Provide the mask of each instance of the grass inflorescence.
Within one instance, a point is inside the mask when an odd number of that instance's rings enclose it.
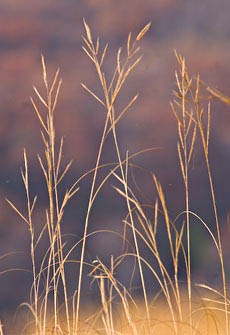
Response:
[[[190,76],[184,58],[175,51],[179,69],[175,73],[176,88],[171,106],[177,124],[178,134],[177,151],[179,168],[184,187],[184,207],[176,218],[171,218],[162,186],[156,175],[151,175],[152,184],[155,194],[155,201],[151,206],[143,205],[133,187],[132,178],[133,155],[127,152],[123,158],[120,148],[117,127],[138,98],[138,94],[133,96],[121,110],[116,106],[124,85],[141,60],[139,43],[150,28],[149,23],[135,36],[129,33],[125,50],[121,48],[117,51],[114,72],[106,76],[103,68],[107,53],[108,45],[102,48],[99,38],[94,41],[89,25],[84,20],[85,34],[83,41],[83,49],[93,66],[101,88],[100,96],[83,82],[82,87],[97,101],[104,113],[104,123],[95,166],[79,178],[63,191],[62,183],[71,168],[71,162],[63,165],[64,140],[59,138],[55,130],[55,117],[58,99],[62,84],[58,69],[50,83],[44,58],[42,55],[43,82],[46,94],[44,96],[34,86],[35,98],[30,98],[40,125],[41,140],[44,147],[44,153],[37,156],[45,183],[47,198],[47,205],[43,215],[45,224],[36,226],[34,219],[34,211],[37,205],[37,197],[31,196],[29,159],[24,149],[24,166],[21,171],[26,197],[27,211],[26,215],[12,201],[6,200],[28,227],[30,240],[30,250],[33,279],[30,295],[30,300],[22,305],[28,307],[31,317],[29,323],[24,325],[23,333],[40,335],[117,334],[229,334],[229,304],[225,266],[217,204],[209,155],[211,112],[211,98],[217,98],[228,105],[229,99],[218,91],[205,85],[198,76]],[[126,210],[126,215],[123,220],[123,234],[118,234],[123,241],[121,254],[116,258],[111,250],[110,263],[105,263],[98,257],[89,262],[86,257],[86,244],[91,233],[89,228],[96,198],[109,178],[113,180],[113,187],[124,203]],[[194,285],[191,269],[191,220],[194,216],[204,228],[212,241],[218,255],[222,284],[220,288],[205,284]],[[190,209],[190,175],[191,161],[198,140],[201,145],[209,183],[215,227],[211,227],[204,219]],[[91,179],[87,208],[85,215],[83,236],[70,247],[62,232],[63,217],[68,203],[77,197],[81,182],[86,177]],[[135,262],[130,282],[135,272],[139,274],[141,285],[138,296],[134,294],[134,289],[123,284],[117,275],[122,264],[132,257]],[[89,315],[82,309],[84,271],[98,285],[99,305],[88,307]],[[111,137],[116,155],[116,162],[103,164],[104,145],[108,137]],[[72,295],[66,274],[66,268],[74,264],[74,275],[76,279],[76,291]],[[159,242],[164,235],[164,248],[168,250],[171,268],[167,266]],[[185,282],[181,283],[179,275],[179,267],[183,265],[185,269]],[[80,250],[80,259],[72,259],[72,254],[75,249]],[[97,176],[105,167],[109,169],[102,180]],[[38,250],[42,249],[42,260],[38,261],[36,257]],[[0,323],[0,334],[4,334],[4,328]],[[148,250],[148,257],[144,256],[143,249]],[[153,296],[156,284],[159,292]],[[199,289],[199,298],[194,292]],[[49,244],[44,249],[44,241]]]

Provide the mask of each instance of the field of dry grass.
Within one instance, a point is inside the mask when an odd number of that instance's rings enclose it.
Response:
[[[177,128],[177,166],[183,186],[181,195],[183,207],[175,217],[171,217],[163,188],[158,176],[137,166],[135,159],[157,149],[147,148],[131,153],[120,148],[119,127],[127,112],[131,111],[138,99],[138,93],[129,98],[124,94],[132,73],[143,62],[140,44],[149,30],[150,24],[145,25],[136,35],[129,33],[125,47],[119,49],[114,58],[113,72],[109,74],[105,66],[108,55],[108,45],[102,45],[100,39],[94,37],[88,25],[84,20],[85,34],[83,38],[83,49],[95,73],[100,90],[96,91],[83,81],[82,87],[98,104],[103,120],[94,168],[76,177],[73,182],[67,185],[66,178],[73,167],[72,161],[65,161],[65,140],[56,129],[59,96],[62,86],[59,68],[53,75],[49,74],[45,58],[41,56],[43,85],[42,91],[35,86],[31,102],[40,128],[38,132],[44,150],[36,155],[41,172],[41,183],[46,206],[39,210],[39,197],[31,191],[32,176],[29,156],[25,148],[21,173],[26,200],[23,208],[11,199],[7,199],[9,205],[27,227],[29,244],[32,279],[28,300],[19,307],[20,326],[12,332],[41,335],[116,334],[224,334],[229,335],[229,314],[228,281],[223,246],[223,241],[210,157],[211,144],[212,100],[218,100],[226,106],[230,104],[230,99],[205,83],[199,75],[190,75],[184,58],[175,51],[175,57],[178,64],[175,73],[176,84],[171,103],[171,108]],[[216,287],[211,283],[194,283],[192,269],[192,226],[194,222],[200,226],[208,237],[215,253],[221,283]],[[214,225],[190,207],[191,171],[197,145],[205,167],[211,214]],[[121,220],[122,230],[107,226],[94,231],[96,203],[108,185],[113,187],[114,199],[118,198],[125,213]],[[66,213],[70,202],[85,209],[83,236],[79,238],[63,233]],[[106,257],[88,255],[87,247],[93,239],[102,234],[101,244],[109,243]],[[147,173],[152,190],[152,198],[146,200],[138,179],[138,173]],[[79,203],[78,196],[83,180],[87,180],[88,188],[87,205]],[[112,235],[120,241],[120,253],[115,255],[110,241]],[[86,283],[89,291],[94,287],[96,297],[89,302],[85,298],[87,290]],[[116,160],[106,160],[106,150],[115,152]],[[0,329],[0,335],[5,334],[4,325]]]

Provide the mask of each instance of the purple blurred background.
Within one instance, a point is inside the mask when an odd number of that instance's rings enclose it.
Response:
[[[58,136],[64,135],[64,162],[74,158],[73,167],[66,181],[66,185],[94,166],[105,114],[94,101],[82,88],[80,83],[84,82],[92,88],[99,89],[93,66],[82,50],[83,16],[91,27],[94,37],[100,36],[103,45],[109,42],[107,69],[112,71],[116,59],[115,55],[120,45],[125,47],[128,34],[131,30],[135,35],[147,22],[152,21],[151,29],[140,44],[144,58],[127,83],[121,99],[123,104],[139,91],[139,99],[119,125],[119,139],[123,156],[128,149],[130,154],[146,148],[154,147],[158,149],[142,155],[134,161],[150,173],[156,174],[164,188],[170,213],[174,217],[184,209],[183,185],[179,170],[176,147],[177,137],[176,123],[169,104],[175,84],[174,70],[178,68],[173,49],[185,56],[190,73],[199,74],[205,82],[230,96],[230,48],[229,44],[230,28],[230,2],[226,0],[186,0],[128,0],[124,1],[106,0],[53,0],[49,1],[15,0],[2,0],[0,4],[0,111],[1,115],[0,132],[1,163],[0,168],[0,207],[1,211],[0,232],[1,255],[13,251],[18,252],[1,260],[0,270],[21,268],[30,270],[28,229],[12,211],[6,203],[5,198],[12,200],[22,209],[26,208],[25,198],[20,175],[20,168],[23,164],[23,149],[27,148],[33,194],[41,194],[39,202],[40,209],[45,206],[45,198],[42,194],[43,181],[36,155],[42,152],[39,124],[28,97],[34,95],[32,85],[42,89],[42,74],[40,54],[44,56],[51,77],[59,66],[63,84],[58,105],[56,121]],[[214,101],[212,115],[211,154],[220,218],[224,225],[229,209],[230,182],[228,176],[230,162],[229,143],[230,108]],[[120,231],[125,207],[118,195],[111,189],[112,181],[97,201],[90,230],[105,228]],[[196,150],[191,175],[191,208],[213,225],[213,217],[208,186],[201,151]],[[28,298],[32,278],[27,272],[15,271],[0,276],[0,311],[10,310]],[[195,222],[192,232],[194,240],[193,247],[193,272],[195,278],[201,278],[205,272],[214,280],[219,270],[212,265],[217,263],[215,254],[210,251],[211,242],[204,243],[205,231]],[[64,220],[63,231],[81,236],[90,185],[88,179],[73,201]],[[91,257],[115,252],[118,244],[115,240],[99,248],[105,240],[98,237],[87,246]],[[140,175],[138,181],[146,197],[153,201],[153,184],[147,173]],[[113,161],[114,157],[107,145],[104,155],[106,161]],[[38,211],[36,221],[42,220]]]

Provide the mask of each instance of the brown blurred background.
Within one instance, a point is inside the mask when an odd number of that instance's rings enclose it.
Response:
[[[98,90],[98,85],[93,66],[82,50],[83,16],[91,27],[94,37],[100,36],[103,46],[108,40],[109,46],[107,65],[108,72],[113,69],[116,52],[120,46],[125,46],[128,33],[132,31],[135,35],[147,22],[152,21],[152,27],[141,43],[144,58],[130,78],[121,97],[122,104],[126,102],[136,93],[140,93],[139,99],[122,121],[119,127],[119,139],[123,156],[128,149],[130,154],[149,147],[159,148],[136,158],[135,163],[156,174],[163,185],[167,198],[169,210],[173,217],[184,209],[183,186],[177,159],[176,143],[177,139],[176,124],[169,105],[175,85],[174,71],[177,67],[173,49],[185,56],[190,73],[200,73],[202,80],[230,96],[230,48],[229,44],[230,30],[230,0],[128,0],[124,1],[110,0],[39,0],[0,0],[0,111],[1,115],[0,132],[0,150],[1,154],[0,177],[0,235],[1,255],[11,251],[17,253],[0,260],[0,269],[25,269],[30,270],[28,229],[12,211],[6,203],[5,198],[14,201],[19,208],[25,209],[25,198],[20,175],[20,168],[23,164],[23,148],[28,151],[32,189],[32,194],[40,194],[39,207],[45,207],[45,197],[42,191],[44,186],[36,155],[42,152],[41,140],[38,121],[28,98],[33,94],[32,85],[42,89],[40,53],[45,56],[49,74],[53,75],[57,67],[60,67],[63,83],[56,116],[57,134],[65,139],[65,149],[64,162],[74,158],[73,166],[64,186],[69,183],[94,166],[104,118],[103,111],[80,86],[81,81]],[[229,208],[230,183],[228,178],[230,161],[229,149],[230,145],[229,127],[230,121],[230,109],[213,101],[211,153],[216,191],[221,222],[225,223]],[[97,201],[90,229],[107,228],[119,231],[124,210],[124,204],[111,188],[112,181]],[[29,273],[21,271],[14,271],[0,276],[0,311],[4,312],[13,308],[28,298],[32,278]],[[191,208],[212,224],[213,219],[207,179],[202,161],[202,154],[198,149],[195,153],[191,176]],[[194,222],[192,233],[194,240],[193,247],[193,272],[195,278],[201,278],[203,273],[209,273],[214,280],[218,280],[218,270],[214,265],[216,256],[209,251],[211,244],[208,240],[204,243],[205,231],[198,223]],[[63,227],[63,231],[81,236],[88,196],[89,178],[70,206]],[[91,258],[106,252],[115,253],[118,243],[114,241],[100,249],[101,241],[99,236],[87,247]],[[147,174],[137,174],[142,190],[149,201],[153,201],[153,183]],[[113,161],[115,157],[107,145],[104,153],[105,161]],[[37,212],[37,221],[41,218]],[[211,263],[207,263],[207,258],[211,259]]]

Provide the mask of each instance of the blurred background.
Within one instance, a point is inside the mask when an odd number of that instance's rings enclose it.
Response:
[[[0,0],[0,116],[0,151],[1,155],[0,174],[0,237],[1,255],[14,252],[0,260],[0,272],[9,269],[14,271],[2,274],[0,278],[0,316],[13,309],[28,298],[32,280],[29,253],[29,229],[12,210],[4,199],[9,198],[25,213],[26,201],[19,169],[23,166],[23,148],[28,152],[32,195],[39,194],[38,206],[35,221],[44,220],[40,210],[45,208],[44,183],[37,159],[37,153],[43,154],[38,120],[28,97],[34,95],[33,84],[44,93],[42,83],[41,52],[45,57],[49,74],[51,78],[59,66],[63,83],[56,113],[57,139],[64,135],[64,162],[74,159],[71,171],[65,181],[63,188],[94,166],[104,120],[104,113],[99,106],[82,88],[80,83],[84,81],[91,89],[100,90],[93,66],[82,50],[83,16],[92,29],[93,37],[100,36],[102,45],[110,42],[106,64],[108,74],[113,72],[118,47],[125,47],[129,31],[137,34],[144,25],[151,21],[152,27],[141,43],[143,59],[128,81],[121,97],[121,106],[139,91],[139,99],[118,126],[118,131],[121,150],[124,158],[127,150],[131,154],[150,147],[155,149],[136,158],[134,163],[143,167],[145,172],[136,171],[136,179],[143,192],[143,202],[154,203],[154,194],[151,173],[155,173],[163,185],[170,214],[174,219],[184,208],[183,185],[177,157],[177,126],[169,104],[173,98],[172,91],[176,86],[174,72],[178,68],[173,49],[185,56],[190,73],[197,74],[209,85],[230,96],[230,47],[229,43],[230,29],[230,4],[229,0],[137,0],[49,0]],[[230,138],[229,134],[230,108],[214,101],[212,105],[211,157],[220,218],[228,253],[228,238],[226,224],[229,210],[230,180],[228,176],[230,163]],[[206,280],[218,282],[218,262],[210,240],[198,222],[194,222],[192,229],[192,267],[195,280]],[[112,188],[114,181],[110,181],[96,202],[89,230],[112,229],[121,233],[125,209],[125,204]],[[214,223],[207,179],[201,150],[196,149],[191,170],[191,209],[195,211],[211,225]],[[68,213],[64,218],[63,231],[81,237],[89,192],[90,177],[88,178],[68,208]],[[98,255],[105,258],[110,254],[119,254],[121,241],[99,235],[87,244],[88,255],[92,260]],[[116,158],[107,144],[104,154],[104,162],[113,162]],[[73,280],[72,287],[77,287]]]

